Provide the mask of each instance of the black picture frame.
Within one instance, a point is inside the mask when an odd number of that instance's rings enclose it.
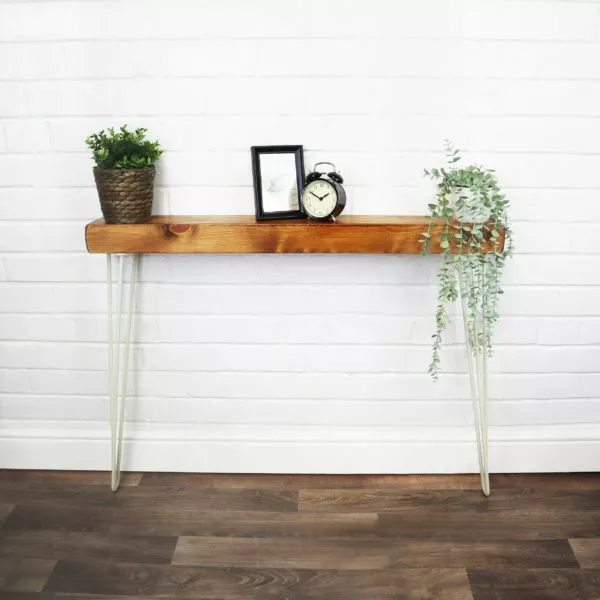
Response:
[[[303,145],[275,145],[271,146],[252,146],[251,150],[256,220],[261,221],[284,219],[289,219],[306,218],[302,205],[301,196],[304,185],[304,170],[303,149]],[[293,209],[280,211],[265,211],[264,207],[262,191],[262,179],[260,157],[268,154],[293,154],[294,158],[296,173],[296,185],[298,192],[298,210]]]

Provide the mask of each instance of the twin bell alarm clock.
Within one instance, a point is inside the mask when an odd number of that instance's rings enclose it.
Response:
[[[340,215],[346,204],[346,193],[342,186],[343,178],[340,173],[336,171],[334,164],[329,162],[320,162],[315,164],[313,171],[306,176],[305,185],[301,195],[303,210],[310,219],[321,221],[334,221],[336,216]],[[329,165],[332,169],[328,172],[321,172],[316,169],[321,165]]]

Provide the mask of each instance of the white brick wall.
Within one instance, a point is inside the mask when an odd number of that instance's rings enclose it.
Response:
[[[0,467],[108,468],[105,258],[85,254],[83,225],[100,214],[84,139],[92,130],[123,123],[147,126],[167,149],[160,167],[154,212],[168,214],[253,213],[249,145],[303,143],[308,167],[318,159],[333,159],[346,176],[350,214],[422,214],[432,191],[421,169],[442,162],[441,139],[452,138],[469,159],[493,166],[512,200],[518,253],[508,268],[495,356],[491,363],[491,470],[600,470],[600,183],[600,2],[593,0],[310,0],[281,2],[229,0],[0,0]],[[469,471],[477,469],[460,328],[448,332],[442,381],[434,386],[426,375],[435,301],[436,257],[331,256],[151,256],[143,259],[138,297],[125,466],[134,469],[352,472]]]

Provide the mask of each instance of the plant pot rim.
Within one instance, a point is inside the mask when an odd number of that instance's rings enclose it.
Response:
[[[93,169],[95,171],[144,171],[156,170],[154,166],[150,167],[134,168],[102,168],[94,166]]]

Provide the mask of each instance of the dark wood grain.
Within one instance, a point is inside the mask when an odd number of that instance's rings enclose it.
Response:
[[[75,481],[69,480],[48,480],[42,479],[38,481],[25,478],[11,483],[0,484],[0,503],[9,504],[30,504],[52,506],[69,501],[78,503],[82,506],[97,506],[116,505],[120,503],[133,503],[137,501],[145,503],[153,501],[165,500],[179,494],[183,494],[181,490],[163,487],[158,488],[152,487],[141,493],[136,493],[137,487],[123,487],[118,494],[111,493],[108,485],[95,485],[79,484]]]
[[[162,486],[125,487],[115,494],[111,492],[109,486],[76,485],[64,482],[52,483],[19,482],[14,484],[0,487],[0,502],[44,506],[53,506],[66,502],[76,502],[85,507],[113,507],[123,509],[132,509],[162,506],[184,510],[192,505],[197,508],[227,510],[246,510],[288,512],[298,511],[298,490],[289,488],[243,489],[214,488],[210,487]]]
[[[48,559],[42,559],[0,558],[0,592],[41,592],[45,584],[56,565],[56,560]]]
[[[1,595],[1,600],[113,600],[145,600],[145,597],[138,596],[118,597],[102,595],[74,594],[60,594],[49,592],[34,593],[32,592],[6,592]],[[162,600],[176,600],[177,597],[162,597]],[[198,598],[195,600],[216,600],[213,598]]]
[[[455,514],[504,513],[508,511],[531,511],[534,505],[539,516],[563,515],[568,511],[574,510],[600,512],[600,495],[597,491],[585,490],[578,492],[544,491],[511,488],[497,490],[489,497],[474,493],[468,495],[459,490],[427,491],[421,492],[389,489],[377,490],[345,489],[338,490],[324,489],[300,490],[299,503],[299,510],[310,512],[375,512],[379,513],[398,512],[409,515],[437,510],[445,513],[449,516]]]
[[[600,537],[600,514],[596,511],[571,511],[565,507],[551,511],[533,511],[515,510],[479,512],[475,515],[477,526],[473,526],[474,517],[473,511],[468,509],[462,510],[455,508],[451,511],[437,510],[433,508],[429,510],[383,513],[379,515],[377,531],[381,537],[399,537],[420,540],[477,541],[482,539],[495,540],[552,540],[573,537],[585,538]],[[329,513],[314,513],[322,516]]]
[[[242,490],[227,488],[199,488],[192,486],[187,486],[184,493],[185,499],[189,498],[196,508],[200,507],[208,509],[223,510],[246,510],[276,512],[297,512],[299,493],[297,489],[287,488],[280,489],[276,488],[257,489],[247,488]]]
[[[343,600],[537,600],[600,600],[600,475],[494,475],[492,497],[482,497],[477,476],[359,476],[172,474],[137,474],[115,495],[108,490],[105,473],[0,472],[0,599],[5,600],[117,600],[194,598],[200,600]]]
[[[56,505],[21,504],[16,507],[4,524],[3,531],[34,531],[39,530],[62,531],[109,534],[111,521],[116,514],[117,519],[128,520],[127,511],[115,510],[111,507],[83,506],[73,502],[66,501]],[[137,515],[137,510],[132,514]]]
[[[134,596],[120,597],[92,594],[64,594],[49,592],[34,593],[30,592],[7,592],[2,594],[1,600],[113,600],[145,600],[144,596]],[[176,600],[178,596],[162,597],[162,600]],[[195,600],[216,600],[213,598],[198,598]]]
[[[155,217],[143,224],[109,225],[101,219],[88,224],[85,231],[87,250],[93,253],[413,253],[419,253],[422,249],[422,233],[427,229],[427,218],[417,216],[342,216],[334,223],[313,222],[305,219],[263,222],[257,222],[253,216],[236,215],[232,216],[177,216]],[[433,229],[431,253],[440,253],[439,235],[443,230],[442,222]],[[498,250],[504,245],[503,235],[500,236]],[[488,244],[481,251],[492,251],[492,245]]]
[[[578,567],[571,548],[566,540],[485,542],[394,541],[294,539],[252,539],[212,537],[180,537],[173,558],[173,564],[221,566],[234,565],[252,568],[351,569],[422,568],[452,568],[486,566],[563,567]]]
[[[600,569],[600,538],[596,538],[594,539],[570,539],[569,542],[574,551],[580,566],[584,568],[596,568]]]
[[[0,502],[0,527],[2,524],[14,508],[14,504],[1,504]]]
[[[280,488],[289,487],[307,489],[337,489],[341,488],[415,490],[479,490],[481,486],[479,475],[347,475],[295,474],[291,475],[269,474],[226,474],[204,473],[145,473],[139,485],[175,485],[191,487],[250,488]]]
[[[591,490],[600,491],[600,473],[543,473],[541,474],[495,474],[491,476],[491,483],[494,489],[517,488],[524,490],[532,490],[555,491],[563,492]]]
[[[23,531],[15,532],[0,530],[0,558],[41,558],[74,560],[83,558],[121,562],[144,563],[166,563],[170,562],[176,542],[176,537],[145,537],[141,536],[131,537],[109,536],[97,534],[48,531]]]
[[[437,567],[444,568],[467,567],[506,567],[539,568],[548,567],[565,568],[578,567],[577,562],[571,548],[566,540],[522,541],[515,540],[507,541],[491,541],[446,542],[445,541],[406,541],[395,546],[391,554],[391,565],[395,568],[412,568]]]
[[[570,569],[503,569],[499,570],[483,569],[469,569],[468,574],[474,600],[591,600],[600,598],[600,570]]]
[[[289,538],[283,539],[256,539],[225,537],[189,537],[181,536],[177,544],[172,563],[183,565],[201,565],[226,567],[232,565],[251,568],[330,569],[381,569],[390,566],[390,544],[377,541],[357,540],[330,540]]]
[[[117,565],[97,563],[88,564],[59,562],[46,588],[49,591],[72,594],[100,594],[108,596],[119,596],[201,598],[224,598],[228,600],[297,599],[358,600],[386,598],[456,600],[465,600],[470,598],[466,572],[462,569],[447,570],[439,569],[418,569],[391,571],[364,570],[358,571],[275,569],[219,568],[184,566]]]
[[[38,485],[59,482],[80,485],[98,485],[105,486],[110,485],[111,475],[109,472],[99,471],[62,471],[22,470],[0,469],[0,485],[7,483],[17,483],[32,482]],[[140,482],[142,477],[142,473],[127,472],[123,472],[120,482],[121,487],[137,486]]]
[[[315,538],[370,539],[378,537],[377,530],[378,517],[374,514],[312,515],[293,513],[244,512],[232,511],[199,511],[191,509],[186,512],[174,513],[167,510],[149,512],[143,511],[131,519],[113,519],[109,526],[110,533],[126,535],[145,533],[151,535],[204,536],[260,538]]]
[[[56,506],[43,506],[21,505],[17,507],[4,527],[5,531],[28,530],[46,530],[109,533],[116,535],[171,536],[203,536],[272,537],[378,537],[378,516],[372,513],[348,514],[303,514],[292,512],[208,510],[192,503],[173,506],[166,505],[142,507],[131,510],[123,510],[119,507],[82,507],[69,502]]]

